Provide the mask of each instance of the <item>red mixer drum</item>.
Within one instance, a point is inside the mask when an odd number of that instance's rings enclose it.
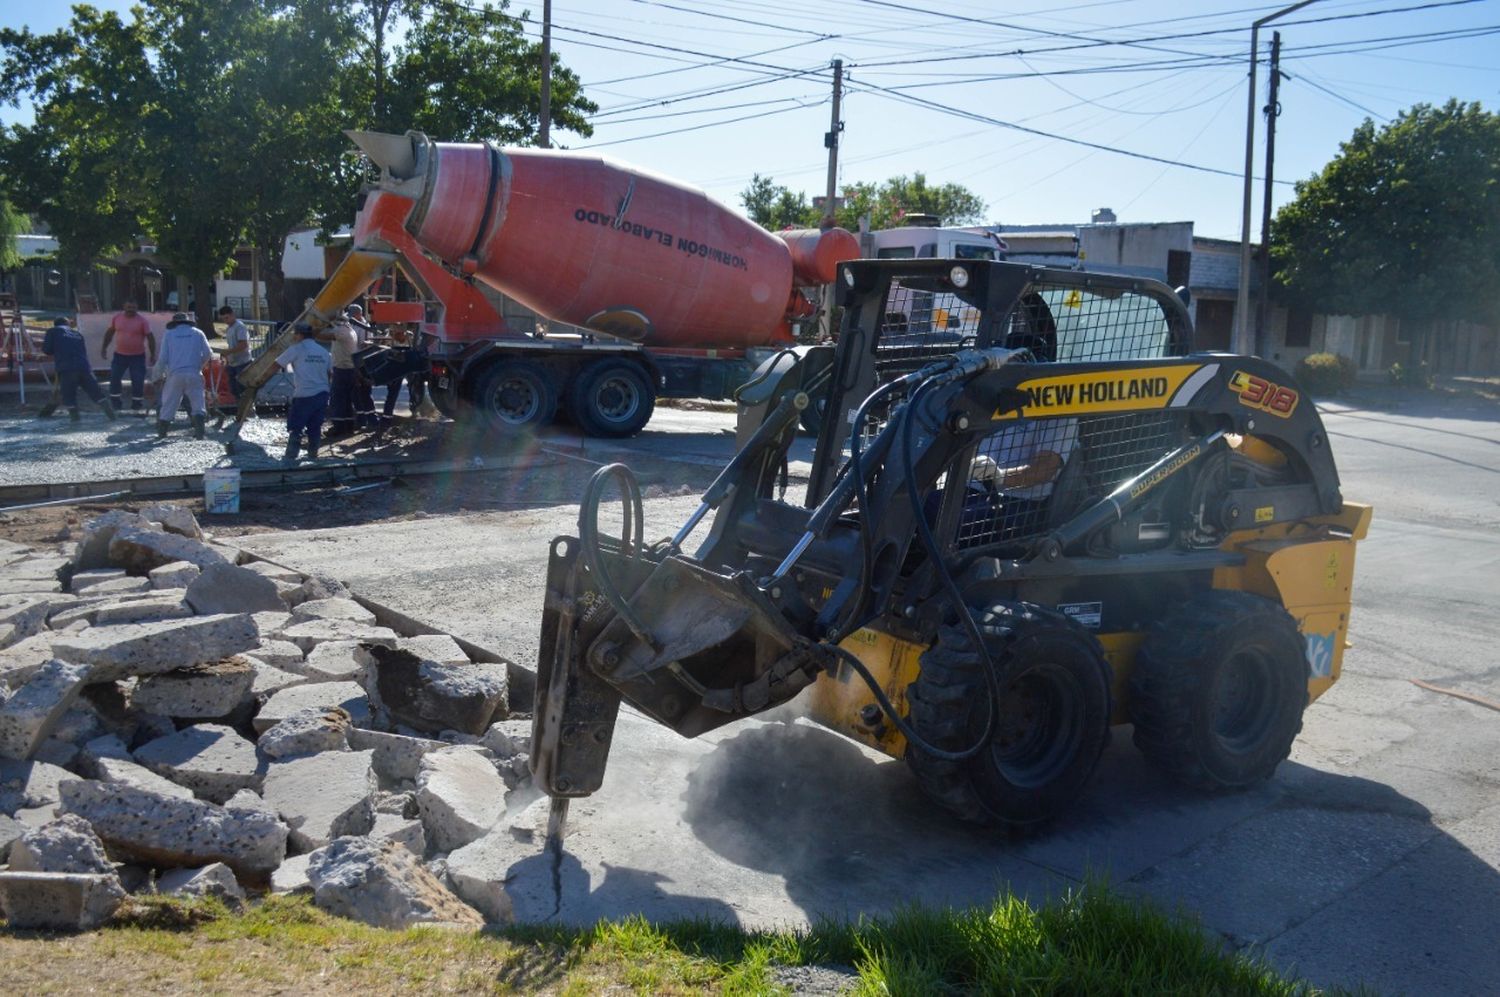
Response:
[[[787,315],[794,312],[793,253],[786,242],[692,187],[597,155],[537,149],[500,149],[480,144],[433,143],[418,133],[408,133],[404,147],[395,136],[354,133],[353,138],[387,171],[381,186],[416,203],[405,225],[423,247],[543,315],[655,347],[747,347],[789,342]],[[815,239],[802,253],[812,262],[819,258]],[[828,269],[809,264],[808,271]]]

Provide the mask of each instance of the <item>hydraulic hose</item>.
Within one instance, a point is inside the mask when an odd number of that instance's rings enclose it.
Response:
[[[625,464],[616,462],[600,468],[590,477],[579,510],[579,534],[581,550],[585,565],[593,575],[599,591],[636,637],[655,650],[659,645],[648,628],[619,592],[602,561],[598,525],[599,510],[606,485],[611,478],[617,478],[620,483],[623,514],[621,548],[632,560],[639,559],[643,546],[643,508],[639,485],[633,473]]]

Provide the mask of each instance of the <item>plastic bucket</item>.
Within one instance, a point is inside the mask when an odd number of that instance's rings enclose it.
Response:
[[[204,471],[204,500],[206,514],[238,514],[240,507],[240,495],[241,473],[239,468],[212,468]]]

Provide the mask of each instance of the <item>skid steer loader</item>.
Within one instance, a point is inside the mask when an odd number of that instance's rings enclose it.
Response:
[[[559,801],[599,789],[622,701],[688,738],[801,697],[813,720],[908,763],[918,787],[959,819],[1020,829],[1052,819],[1081,793],[1115,724],[1132,724],[1134,741],[1150,762],[1181,782],[1215,791],[1269,778],[1300,730],[1305,705],[1337,680],[1348,626],[1355,545],[1370,524],[1370,507],[1344,501],[1319,412],[1283,370],[1254,357],[1190,352],[1190,317],[1177,294],[1153,281],[984,261],[854,261],[839,267],[844,318],[838,344],[771,360],[740,394],[740,448],[672,539],[645,544],[639,490],[623,465],[600,470],[584,495],[578,536],[553,541],[546,591],[531,762],[539,785]],[[787,497],[787,451],[810,404],[823,412],[805,496]],[[600,535],[599,505],[615,480],[625,503],[623,537]],[[956,336],[949,315],[978,316]],[[706,535],[690,553],[687,543],[711,513]]]

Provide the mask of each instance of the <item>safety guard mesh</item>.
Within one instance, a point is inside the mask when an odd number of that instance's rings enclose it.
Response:
[[[1024,545],[1113,491],[1180,445],[1185,438],[1184,416],[1178,412],[1147,412],[1116,415],[1022,419],[1003,427],[979,442],[969,469],[967,486],[953,546],[960,551],[991,544]]]

